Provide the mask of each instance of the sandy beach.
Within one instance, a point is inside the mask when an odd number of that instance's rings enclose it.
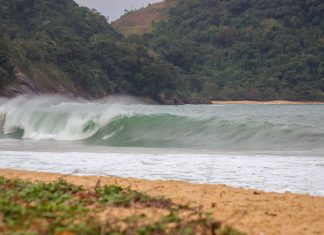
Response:
[[[235,228],[252,235],[299,234],[324,234],[324,197],[317,197],[306,195],[300,195],[289,193],[270,193],[254,190],[237,189],[223,185],[201,185],[175,181],[154,181],[134,179],[130,178],[126,179],[110,177],[100,177],[102,184],[113,184],[125,187],[130,187],[135,190],[141,191],[153,196],[164,196],[171,199],[176,203],[185,204],[201,207],[204,211],[212,213],[216,219],[234,227]],[[17,178],[26,180],[50,182],[63,177],[67,182],[87,187],[91,187],[95,185],[99,177],[85,176],[82,177],[67,175],[10,170],[0,170],[0,175],[10,179]]]
[[[282,105],[303,105],[308,104],[313,105],[324,104],[324,102],[302,101],[290,101],[284,100],[266,101],[257,101],[244,100],[240,101],[212,101],[212,104],[250,104],[263,104]]]

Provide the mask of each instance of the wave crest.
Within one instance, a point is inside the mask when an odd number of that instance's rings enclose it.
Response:
[[[0,105],[0,130],[2,137],[42,140],[82,141],[86,144],[95,145],[145,147],[200,148],[215,150],[308,150],[323,149],[324,133],[310,128],[306,125],[298,124],[277,124],[268,120],[262,121],[255,118],[250,120],[242,119],[235,120],[217,116],[202,118],[198,115],[189,115],[185,112],[178,113],[150,111],[151,106],[126,105],[106,102],[102,103],[94,102],[90,103],[66,101],[56,97],[42,100],[34,99],[26,101],[19,100],[6,102]]]

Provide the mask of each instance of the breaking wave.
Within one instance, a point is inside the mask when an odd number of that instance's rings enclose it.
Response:
[[[133,104],[128,101],[116,99],[90,102],[69,100],[61,97],[45,97],[31,98],[22,97],[11,100],[0,100],[0,138],[10,138],[32,140],[40,140],[79,141],[89,145],[99,145],[131,147],[200,148],[215,150],[311,150],[322,149],[324,145],[324,133],[305,124],[292,124],[272,122],[268,120],[250,119],[229,119],[225,116],[209,115],[203,118],[204,114],[195,115],[175,107],[170,112],[156,106]]]

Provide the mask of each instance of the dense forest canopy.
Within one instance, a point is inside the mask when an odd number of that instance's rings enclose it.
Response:
[[[124,93],[136,95],[148,95],[153,97],[160,93],[172,94],[180,80],[175,68],[159,59],[151,57],[144,47],[128,42],[107,23],[106,19],[97,12],[84,7],[79,7],[73,0],[0,0],[0,89],[14,81],[16,72],[23,72],[32,79],[46,92],[56,92],[62,88],[74,93],[82,91],[94,98],[116,93]]]
[[[179,91],[182,97],[199,96],[215,99],[236,100],[242,99],[265,100],[278,99],[301,100],[324,100],[324,2],[320,0],[179,0],[177,6],[170,10],[168,20],[160,22],[155,24],[152,33],[144,35],[141,42],[158,53],[162,58],[181,69],[185,81]]]
[[[148,96],[158,99],[165,96],[171,97],[175,94],[182,99],[188,102],[202,98],[208,99],[237,100],[245,99],[262,100],[286,99],[291,100],[324,100],[324,2],[319,0],[177,0],[177,4],[172,4],[166,20],[154,23],[152,32],[141,36],[130,36],[126,38],[114,30],[104,17],[94,10],[79,6],[72,0],[0,0],[0,93],[9,85],[15,83],[16,74],[21,72],[27,75],[40,87],[42,92],[66,92],[78,95],[93,97],[101,97],[112,94],[128,94]]]

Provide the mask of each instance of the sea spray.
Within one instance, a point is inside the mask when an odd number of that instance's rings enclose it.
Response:
[[[290,151],[301,150],[306,151],[323,150],[324,142],[324,128],[321,122],[314,119],[324,117],[322,105],[311,112],[319,112],[313,115],[306,110],[306,106],[302,109],[295,106],[276,106],[262,105],[257,109],[251,106],[170,106],[144,105],[132,98],[113,98],[95,101],[75,100],[57,96],[28,97],[20,97],[0,103],[0,126],[2,130],[2,137],[17,138],[28,140],[49,140],[80,141],[85,145],[130,147],[169,148],[179,148],[240,151],[241,150],[254,151],[270,151],[275,150]],[[300,114],[296,115],[297,110]]]
[[[21,97],[1,102],[0,106],[2,133],[0,137],[0,164],[2,168],[84,175],[114,175],[120,177],[130,177],[150,179],[170,179],[183,180],[198,183],[206,183],[206,173],[208,176],[208,183],[227,184],[232,186],[282,192],[287,191],[317,195],[324,195],[324,159],[324,105],[195,105],[173,106],[145,105],[136,99],[128,97],[116,97],[92,101],[52,96],[42,96],[38,97]]]
[[[0,104],[0,112],[2,119],[2,123],[3,134],[8,135],[22,130],[22,135],[19,137],[23,139],[42,140],[81,140],[86,139],[95,134],[100,128],[108,123],[111,118],[121,113],[118,107],[124,103],[126,99],[119,99],[115,98],[91,102],[80,99],[76,100],[72,100],[64,97],[58,96],[27,97],[23,96],[8,101],[4,103]]]

